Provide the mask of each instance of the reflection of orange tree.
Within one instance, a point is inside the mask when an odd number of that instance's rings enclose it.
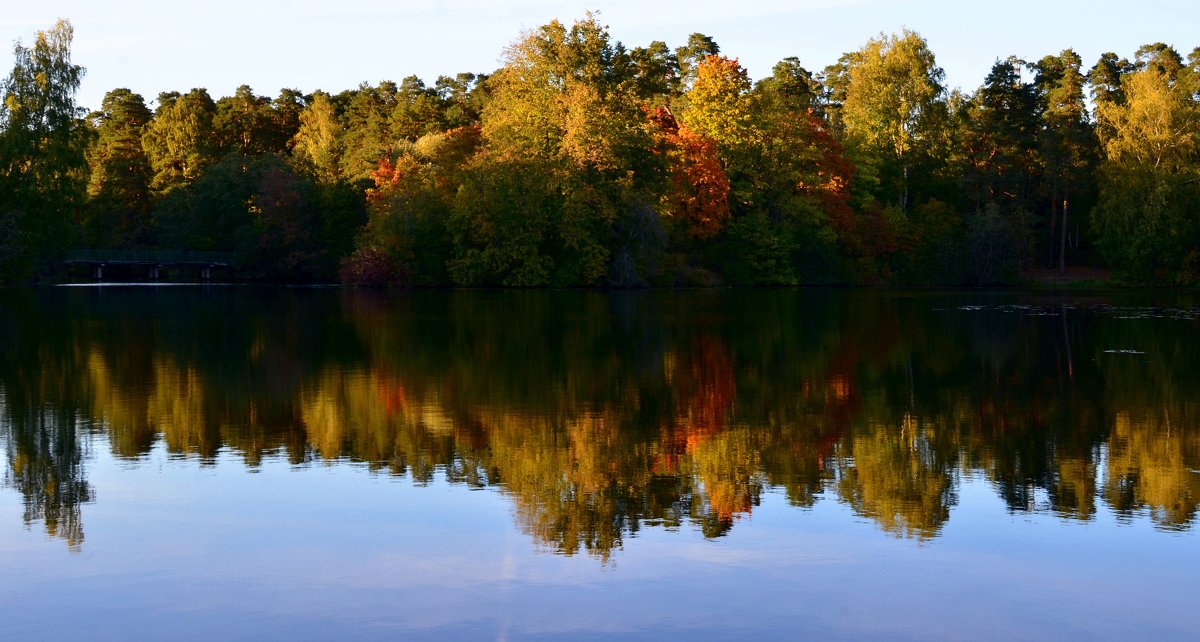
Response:
[[[715,338],[697,340],[679,368],[674,357],[667,358],[667,377],[676,385],[676,417],[653,441],[641,439],[616,410],[579,412],[564,407],[562,416],[538,417],[477,408],[477,417],[489,438],[488,469],[496,471],[496,481],[515,499],[518,521],[535,539],[567,555],[582,549],[605,558],[644,522],[677,527],[686,516],[700,523],[707,535],[718,535],[728,528],[734,516],[749,511],[756,502],[762,485],[751,431],[723,432],[732,406],[734,390],[732,364],[724,345]]]
[[[762,473],[759,450],[761,446],[753,429],[738,428],[727,431],[698,443],[689,454],[690,471],[700,483],[707,506],[694,506],[693,514],[702,521],[705,534],[710,537],[724,533],[739,516],[750,514],[754,506],[758,505],[766,481]]]
[[[666,375],[673,385],[676,411],[671,423],[663,429],[660,438],[662,449],[658,466],[662,471],[678,471],[678,457],[694,448],[704,440],[723,431],[733,406],[735,385],[731,359],[724,344],[717,337],[703,336],[693,342],[692,350],[683,355],[668,353],[665,357]],[[681,367],[677,361],[681,359],[685,362]]]
[[[693,342],[691,350],[685,355],[667,359],[670,369],[667,374],[675,388],[676,413],[672,424],[661,431],[657,470],[695,478],[697,494],[691,507],[692,516],[703,524],[706,535],[713,536],[724,532],[738,516],[749,513],[759,501],[763,485],[757,445],[749,430],[726,431],[726,424],[733,409],[736,387],[732,360],[723,341],[714,335],[702,335]],[[684,362],[683,367],[675,367],[680,357]]]
[[[523,525],[541,541],[561,551],[591,550],[605,554],[641,522],[676,524],[690,515],[712,535],[723,531],[736,516],[750,511],[766,483],[786,486],[794,501],[809,506],[835,469],[839,494],[861,513],[878,520],[885,530],[904,536],[935,537],[954,502],[954,472],[961,452],[963,470],[982,469],[998,484],[1034,484],[1046,489],[1055,510],[1087,520],[1093,511],[1096,471],[1083,435],[1079,448],[1040,427],[1065,404],[1078,405],[1080,399],[1037,396],[1028,399],[986,391],[981,401],[959,393],[943,395],[929,413],[893,420],[892,405],[874,393],[864,409],[852,369],[836,357],[825,373],[799,385],[808,409],[789,410],[789,421],[778,423],[753,408],[749,415],[767,417],[760,424],[742,425],[734,415],[735,375],[727,347],[713,336],[694,341],[688,353],[669,353],[664,360],[675,409],[654,440],[641,438],[628,408],[649,399],[649,388],[629,389],[606,411],[579,410],[577,393],[555,397],[556,419],[534,418],[499,403],[484,409],[446,405],[465,381],[457,378],[416,378],[410,383],[376,374],[364,386],[363,400],[350,405],[379,408],[386,414],[407,413],[411,427],[399,454],[431,452],[430,432],[454,436],[431,461],[471,460],[473,469],[484,470],[516,498]],[[1169,509],[1176,495],[1186,503],[1188,449],[1171,445],[1160,458],[1175,475],[1175,491],[1154,494],[1146,480],[1163,478],[1149,455],[1131,456],[1127,447],[1154,427],[1117,424],[1110,463],[1125,465],[1125,474],[1110,473],[1109,501],[1117,506],[1162,506],[1163,523],[1188,523],[1191,508]],[[376,437],[343,441],[341,450],[370,461],[386,456],[384,446],[398,441]],[[377,432],[387,425],[386,419],[348,420]],[[857,414],[859,429],[847,439],[839,427]],[[1122,498],[1119,487],[1141,489],[1141,499]],[[321,383],[319,390],[345,386]],[[338,448],[320,447],[319,452],[339,452]],[[311,428],[314,445],[323,442]],[[1138,446],[1145,453],[1152,440]]]

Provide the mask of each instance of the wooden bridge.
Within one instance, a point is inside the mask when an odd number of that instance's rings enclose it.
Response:
[[[232,254],[215,252],[141,250],[78,250],[67,252],[63,262],[69,265],[84,265],[92,267],[93,279],[102,280],[105,266],[140,266],[146,268],[148,277],[155,280],[159,279],[163,269],[176,267],[199,268],[202,280],[210,280],[213,268],[232,266]]]

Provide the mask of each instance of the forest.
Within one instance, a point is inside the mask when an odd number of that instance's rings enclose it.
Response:
[[[204,88],[163,92],[150,101],[126,88],[111,89],[94,112],[77,106],[75,96],[85,70],[71,60],[72,25],[64,20],[14,48],[14,67],[0,89],[0,283],[61,279],[64,253],[73,249],[217,251],[235,257],[230,278],[279,282],[330,282],[399,287],[654,287],[740,285],[984,285],[1021,283],[1028,273],[1085,266],[1110,270],[1118,284],[1193,286],[1200,277],[1200,47],[1185,57],[1163,42],[1144,45],[1127,58],[1107,52],[1089,67],[1071,48],[1033,60],[1000,57],[975,91],[950,90],[927,42],[913,30],[873,38],[817,72],[788,57],[757,81],[709,36],[696,33],[674,49],[662,40],[629,49],[590,14],[570,24],[555,21],[525,32],[504,51],[500,69],[438,77],[431,86],[415,75],[331,94],[284,89],[273,99],[245,86],[215,101]]]

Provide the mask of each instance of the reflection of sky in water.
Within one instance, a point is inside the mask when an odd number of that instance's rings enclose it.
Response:
[[[1101,507],[1093,523],[1068,522],[1043,514],[1010,514],[986,480],[966,478],[959,489],[960,503],[938,539],[924,542],[884,537],[873,524],[833,501],[799,511],[770,491],[746,523],[719,540],[704,540],[695,528],[640,530],[607,565],[587,556],[550,555],[512,527],[509,503],[492,490],[476,491],[438,479],[426,488],[346,463],[296,467],[272,457],[252,472],[236,457],[222,455],[212,467],[169,458],[160,444],[137,466],[115,460],[98,447],[89,468],[99,502],[84,506],[88,543],[81,554],[68,553],[60,542],[21,532],[17,493],[0,493],[0,554],[6,565],[0,580],[0,616],[15,637],[38,637],[50,622],[56,637],[127,637],[182,632],[181,637],[327,637],[334,634],[493,637],[624,635],[653,638],[669,634],[705,637],[731,631],[767,638],[800,635],[931,637],[1152,637],[1196,632],[1194,621],[1176,616],[1192,607],[1193,570],[1200,567],[1200,538],[1193,533],[1164,536],[1144,521],[1118,526],[1109,510]],[[1154,595],[1130,608],[1129,595]]]
[[[0,290],[0,448],[6,448],[0,503],[0,617],[21,637],[179,637],[442,637],[746,637],[1187,637],[1200,627],[1182,619],[1197,559],[1200,411],[1194,397],[1198,356],[1187,297],[1064,301],[1056,296],[781,291],[701,293],[409,293],[393,297],[339,290],[226,288]]]
[[[1010,513],[989,483],[978,476],[963,478],[953,515],[936,540],[891,538],[839,502],[823,501],[804,511],[787,505],[779,491],[768,492],[755,512],[722,538],[706,541],[692,525],[677,530],[642,528],[606,564],[588,555],[564,556],[550,553],[513,527],[512,503],[494,489],[474,490],[438,479],[424,487],[347,463],[294,466],[274,457],[249,470],[238,457],[222,454],[212,467],[168,456],[161,444],[137,464],[113,459],[104,443],[95,443],[87,467],[98,501],[83,506],[87,543],[79,553],[21,527],[19,494],[0,492],[0,613],[8,636],[39,637],[50,627],[56,637],[329,637],[335,635],[478,638],[589,637],[616,633],[650,639],[671,635],[792,639],[801,636],[1148,638],[1196,633],[1195,621],[1178,615],[1190,611],[1200,550],[1197,533],[1163,534],[1145,520],[1119,525],[1104,505],[1091,523],[1070,522],[1042,513]]]

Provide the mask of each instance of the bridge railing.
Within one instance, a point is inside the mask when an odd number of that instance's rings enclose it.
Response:
[[[232,264],[232,254],[220,252],[140,250],[73,250],[66,253],[64,259],[66,263],[95,264],[176,265],[228,266]]]

